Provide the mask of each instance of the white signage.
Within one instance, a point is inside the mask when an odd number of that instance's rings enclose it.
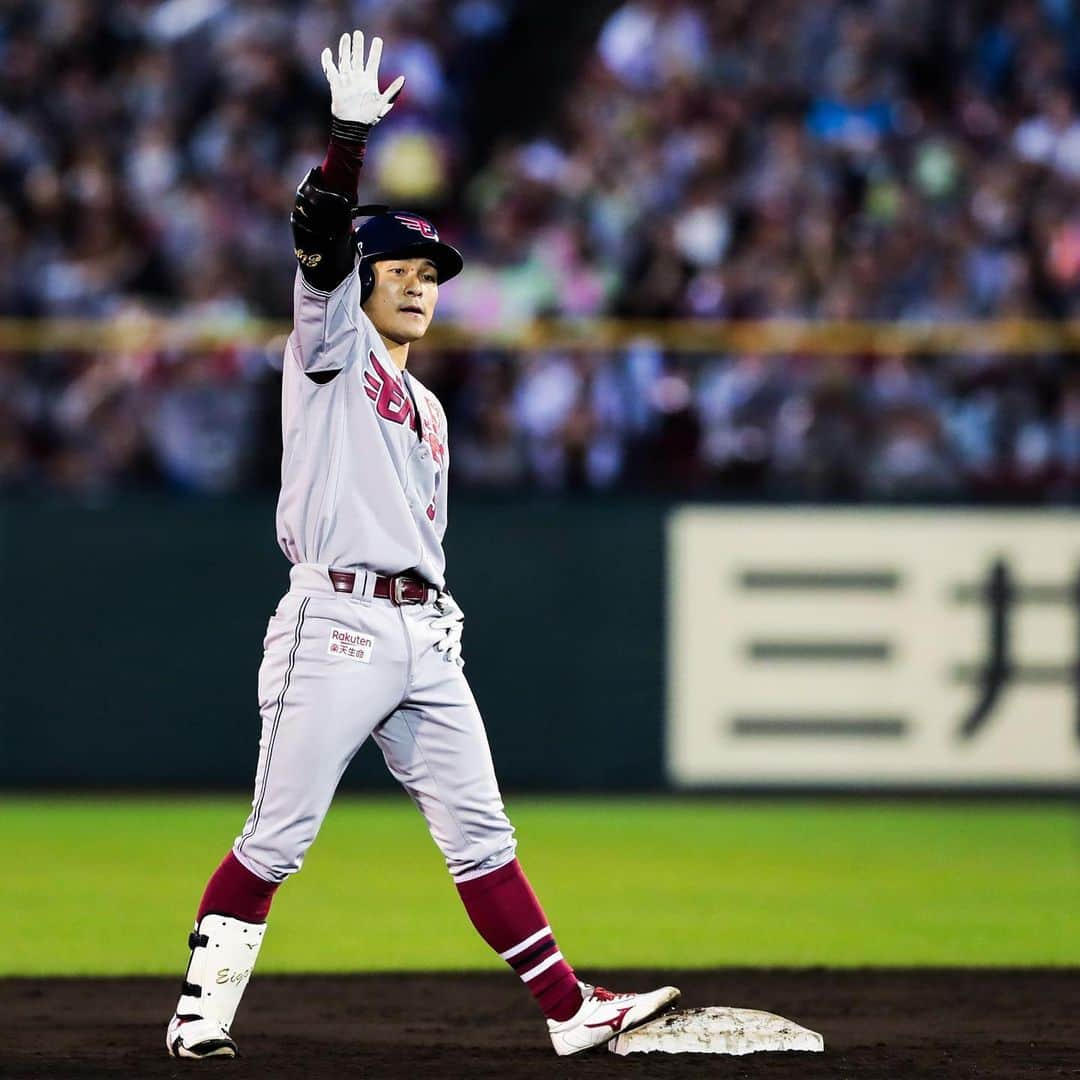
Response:
[[[1036,513],[771,510],[684,508],[673,513],[668,525],[669,584],[667,757],[669,778],[679,786],[737,785],[946,787],[950,786],[1065,787],[1080,781],[1080,515],[1045,511]]]

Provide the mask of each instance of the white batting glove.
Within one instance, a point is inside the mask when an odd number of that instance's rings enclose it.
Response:
[[[431,628],[445,632],[435,643],[435,649],[441,653],[446,661],[455,663],[460,667],[465,664],[461,654],[462,648],[461,644],[463,631],[464,612],[449,593],[443,591],[435,602],[435,606],[439,613],[430,623]]]
[[[340,120],[375,125],[389,112],[405,81],[404,76],[398,76],[383,93],[378,89],[378,70],[383,47],[383,40],[377,36],[372,39],[367,64],[364,63],[364,33],[357,29],[352,35],[345,33],[340,37],[336,67],[330,48],[324,49],[321,55],[322,67],[330,86],[332,115]]]

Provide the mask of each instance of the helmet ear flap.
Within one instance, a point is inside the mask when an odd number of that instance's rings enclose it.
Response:
[[[363,305],[370,296],[374,288],[375,278],[373,267],[368,261],[361,259],[358,270],[360,282],[360,304]]]

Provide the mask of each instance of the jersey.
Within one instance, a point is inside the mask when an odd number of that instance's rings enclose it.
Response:
[[[444,588],[445,558],[442,545],[447,519],[446,482],[449,464],[446,418],[438,399],[414,377],[396,368],[374,326],[360,306],[360,280],[355,268],[330,294],[310,287],[298,270],[294,288],[294,327],[285,347],[282,388],[283,454],[276,529],[280,545],[290,561],[395,575],[409,570],[440,590]]]

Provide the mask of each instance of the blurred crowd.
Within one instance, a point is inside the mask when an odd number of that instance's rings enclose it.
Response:
[[[1080,319],[1080,12],[1073,0],[640,0],[604,5],[597,35],[573,62],[573,78],[506,90],[549,97],[540,130],[479,132],[481,73],[506,49],[550,49],[550,40],[523,40],[514,20],[533,0],[323,0],[227,3],[223,0],[44,0],[34,5],[0,2],[0,316],[126,321],[154,312],[222,327],[288,316],[294,265],[287,221],[292,189],[325,148],[327,97],[318,53],[346,27],[384,35],[383,76],[404,72],[407,90],[372,140],[363,196],[427,211],[465,252],[467,272],[442,291],[439,316],[475,330],[509,332],[542,316],[656,319],[629,347],[603,350],[415,349],[415,372],[441,396],[451,417],[452,482],[476,490],[627,489],[740,498],[1074,500],[1080,487],[1080,370],[1070,355],[813,356],[675,352],[664,347],[662,324],[715,318],[936,321],[994,318]],[[280,346],[45,349],[0,336],[0,490],[93,492],[147,485],[217,493],[274,484],[279,448],[276,407]]]

